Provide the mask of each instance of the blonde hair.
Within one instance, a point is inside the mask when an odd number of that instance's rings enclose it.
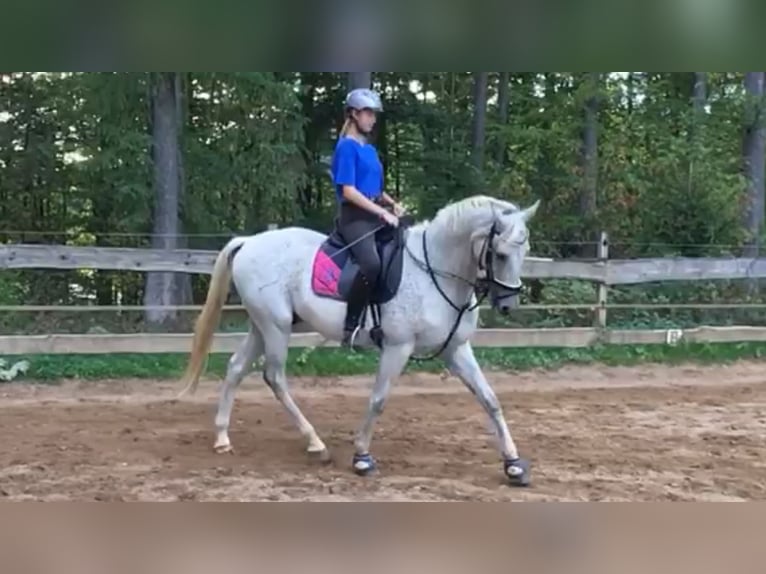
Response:
[[[351,115],[347,116],[343,126],[340,132],[340,137],[344,137],[348,134],[347,133],[351,126],[351,121],[352,121],[350,116]]]

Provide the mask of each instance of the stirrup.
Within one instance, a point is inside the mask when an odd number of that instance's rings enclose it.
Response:
[[[344,336],[341,345],[346,348],[353,350],[355,340],[359,333],[362,328],[358,325],[350,332],[344,329]]]

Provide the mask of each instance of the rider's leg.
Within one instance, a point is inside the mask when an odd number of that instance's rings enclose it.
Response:
[[[352,286],[347,307],[347,312],[344,324],[344,334],[342,345],[351,346],[359,324],[363,310],[367,304],[372,290],[377,281],[381,268],[381,264],[375,241],[374,230],[382,224],[378,219],[365,213],[357,213],[362,210],[346,208],[341,212],[341,233],[348,244],[354,243],[349,249],[360,270]]]

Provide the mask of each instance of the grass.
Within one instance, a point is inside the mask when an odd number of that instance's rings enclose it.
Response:
[[[676,346],[657,345],[601,346],[574,349],[560,348],[488,348],[476,350],[477,358],[485,370],[523,371],[533,369],[553,369],[572,364],[635,365],[646,363],[675,364],[683,363],[718,364],[747,359],[758,359],[766,357],[766,343],[746,343],[718,344],[687,343]],[[69,378],[86,379],[130,378],[179,379],[188,356],[176,354],[116,354],[112,355],[41,355],[5,357],[9,363],[24,359],[30,362],[29,371],[16,380],[51,382]],[[338,349],[319,349],[305,356],[302,349],[291,349],[287,367],[289,376],[328,376],[373,374],[377,363],[377,355],[371,352],[351,354]],[[213,354],[210,358],[206,374],[221,377],[225,372],[229,355]],[[445,367],[441,361],[410,362],[406,372],[422,371],[437,372]]]

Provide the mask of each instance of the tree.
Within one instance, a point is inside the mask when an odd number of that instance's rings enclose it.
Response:
[[[180,143],[181,121],[181,78],[178,72],[154,72],[150,85],[151,93],[151,127],[152,139],[151,154],[154,170],[155,201],[154,206],[152,247],[158,249],[179,249],[180,221],[179,215],[183,176]],[[177,305],[182,301],[184,289],[183,279],[179,274],[154,272],[147,274],[144,302],[148,306],[162,306]],[[176,312],[162,309],[149,309],[146,314],[146,321],[150,324],[163,323],[176,317]]]
[[[507,142],[504,136],[504,129],[508,122],[509,117],[510,95],[510,72],[500,72],[498,83],[498,123],[501,128],[501,131],[497,146],[497,151],[496,162],[502,167],[505,162],[507,150]]]
[[[764,180],[766,164],[766,133],[764,129],[764,72],[747,72],[745,77],[746,103],[746,111],[744,125],[743,152],[743,161],[744,173],[748,183],[747,190],[747,197],[744,213],[744,222],[748,235],[745,252],[746,256],[754,257],[758,254],[759,237],[764,217]]]
[[[580,215],[586,223],[586,239],[593,240],[597,239],[598,230],[593,228],[591,222],[595,219],[597,205],[598,183],[598,133],[601,74],[597,72],[589,72],[583,79],[585,93],[584,114],[582,134],[581,160],[583,175],[579,201],[579,207]],[[582,256],[589,255],[596,256],[587,245],[583,250]]]
[[[486,135],[486,113],[488,94],[488,72],[476,72],[474,75],[474,84],[473,95],[474,111],[472,129],[472,163],[481,175],[483,171],[484,155],[484,147]]]

